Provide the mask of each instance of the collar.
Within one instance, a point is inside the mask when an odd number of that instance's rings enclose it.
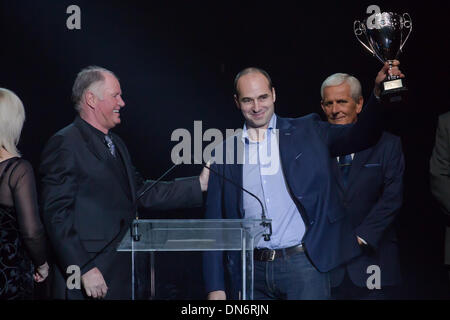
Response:
[[[269,122],[269,125],[266,131],[272,134],[275,134],[275,130],[272,129],[276,128],[277,117],[275,113],[274,113],[271,118]],[[248,134],[248,130],[245,122],[243,128],[242,136],[241,138],[243,143],[248,143],[252,142],[253,143],[257,143],[255,142],[250,140]]]
[[[106,135],[104,133],[93,126],[79,116],[76,117],[80,120],[77,122],[81,124],[81,126],[82,126],[103,140]],[[107,135],[112,138],[110,130]]]

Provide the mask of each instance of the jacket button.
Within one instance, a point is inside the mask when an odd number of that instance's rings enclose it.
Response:
[[[310,225],[313,225],[314,224],[314,220],[310,222]]]

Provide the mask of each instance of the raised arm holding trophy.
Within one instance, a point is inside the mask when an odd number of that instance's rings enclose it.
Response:
[[[412,21],[408,13],[401,15],[391,12],[378,12],[361,21],[357,20],[354,23],[354,32],[357,39],[369,52],[384,64],[388,62],[391,70],[393,65],[393,61],[397,59],[405,44],[412,30]],[[391,73],[382,84],[381,98],[385,101],[390,102],[395,102],[404,100],[405,94],[407,90],[401,78]]]

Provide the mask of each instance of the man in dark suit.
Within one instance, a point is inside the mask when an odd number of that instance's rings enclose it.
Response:
[[[268,218],[272,220],[273,233],[270,241],[259,240],[254,251],[254,299],[328,299],[330,295],[328,271],[363,252],[354,233],[346,219],[331,170],[332,157],[362,150],[375,143],[381,133],[379,122],[379,105],[377,99],[372,96],[358,123],[346,126],[335,126],[323,121],[316,114],[294,119],[281,118],[274,114],[275,91],[268,74],[259,68],[247,68],[240,72],[235,79],[235,100],[245,119],[244,129],[226,140],[223,154],[225,159],[233,159],[232,164],[228,161],[213,164],[214,168],[223,175],[241,185],[261,198]],[[206,205],[206,218],[261,218],[261,209],[256,200],[213,173],[209,182],[209,190]],[[204,254],[204,277],[209,299],[239,298],[241,281],[239,253],[233,252],[209,252]],[[379,94],[379,85],[386,77],[389,67],[387,63],[377,76],[375,90]],[[393,72],[402,76],[396,60]],[[236,155],[236,150],[243,150],[236,157],[229,157],[231,152]],[[268,155],[269,161],[259,161]]]
[[[116,252],[115,247],[127,231],[136,211],[135,203],[137,196],[152,181],[146,181],[135,171],[125,143],[110,130],[121,122],[120,111],[125,105],[118,79],[111,71],[98,67],[88,67],[80,72],[75,81],[72,92],[76,110],[79,114],[73,123],[58,132],[50,138],[43,152],[40,170],[42,186],[42,207],[45,224],[56,258],[57,266],[54,270],[53,289],[53,297],[61,299],[82,299],[87,297],[113,299],[131,299],[131,260],[129,254]],[[208,173],[204,170],[200,176],[159,183],[139,200],[139,206],[161,210],[165,210],[202,205],[202,192],[207,189]],[[66,285],[67,269],[70,265],[81,268],[81,289],[68,289]]]
[[[391,134],[384,132],[376,145],[363,151],[337,157],[332,163],[332,169],[338,185],[337,189],[346,214],[349,218],[359,243],[363,248],[363,254],[353,259],[347,264],[336,269],[331,272],[332,296],[337,299],[387,299],[393,296],[393,286],[398,285],[401,280],[397,240],[393,226],[393,222],[402,204],[404,160],[400,138]],[[345,125],[356,123],[364,102],[360,82],[354,77],[347,74],[338,73],[330,76],[323,82],[321,89],[322,100],[321,105],[329,123],[336,125]]]
[[[438,127],[436,133],[436,137],[435,144],[430,161],[430,181],[432,193],[440,205],[442,212],[447,216],[447,223],[445,237],[445,263],[449,268],[449,278],[450,276],[450,112],[447,112],[439,117]]]

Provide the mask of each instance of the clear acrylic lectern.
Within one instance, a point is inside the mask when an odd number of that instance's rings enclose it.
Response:
[[[174,220],[170,219],[154,220],[134,220],[130,228],[130,232],[126,233],[116,251],[131,252],[132,266],[132,298],[135,299],[135,252],[148,252],[153,253],[151,267],[151,285],[153,293],[155,288],[154,265],[154,252],[163,251],[240,251],[242,260],[242,286],[241,299],[246,300],[252,300],[253,296],[253,249],[263,235],[270,232],[262,220],[252,219],[208,219]],[[270,224],[270,220],[266,219],[265,223]]]

